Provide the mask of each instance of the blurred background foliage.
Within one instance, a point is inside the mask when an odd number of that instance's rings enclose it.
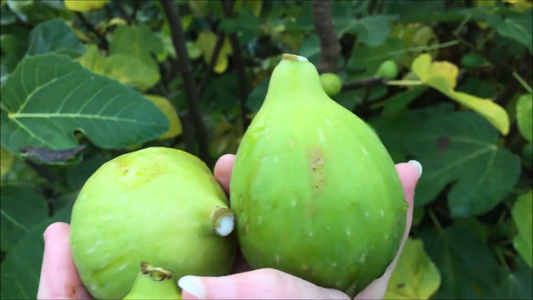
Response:
[[[323,73],[336,74],[323,84],[334,90],[331,98],[369,123],[376,131],[397,163],[416,158],[425,168],[416,191],[412,232],[390,282],[386,298],[532,299],[532,291],[532,61],[532,0],[357,0],[311,1],[292,0],[174,1],[130,0],[119,1],[1,0],[1,248],[2,252],[1,297],[8,300],[36,297],[43,248],[42,233],[54,221],[69,222],[71,208],[81,187],[90,175],[105,162],[124,153],[151,146],[175,147],[200,156],[212,168],[220,155],[237,152],[240,139],[264,100],[271,72],[284,52],[306,56]]]

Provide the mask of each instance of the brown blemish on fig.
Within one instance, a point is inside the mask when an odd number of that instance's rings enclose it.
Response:
[[[320,149],[312,149],[310,155],[310,165],[312,180],[313,185],[315,194],[320,193],[324,185],[326,179],[324,173],[324,159]]]

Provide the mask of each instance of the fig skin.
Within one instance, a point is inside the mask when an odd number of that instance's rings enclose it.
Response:
[[[139,265],[144,261],[173,272],[172,281],[176,282],[181,276],[188,275],[219,276],[230,274],[235,257],[236,241],[233,233],[226,236],[218,236],[213,229],[213,216],[221,216],[217,212],[228,210],[227,196],[207,166],[197,157],[177,149],[158,147],[153,147],[122,155],[102,165],[86,182],[79,194],[72,211],[70,240],[73,257],[82,282],[90,294],[97,299],[122,299],[128,294],[139,271]]]
[[[182,296],[175,281],[172,281],[172,272],[159,267],[152,266],[146,262],[142,262],[140,270],[135,280],[131,290],[123,300],[144,299],[166,299],[181,300]]]
[[[400,179],[392,159],[377,135],[365,122],[328,97],[321,85],[316,67],[304,58],[285,54],[272,73],[265,101],[246,132],[237,153],[230,185],[231,208],[235,211],[237,224],[236,231],[241,251],[252,269],[273,268],[296,276],[322,287],[340,290],[353,297],[374,280],[382,276],[398,251],[406,224],[407,204]]]

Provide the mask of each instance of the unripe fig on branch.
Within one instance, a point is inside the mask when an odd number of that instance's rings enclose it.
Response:
[[[97,299],[122,299],[130,292],[142,262],[148,262],[152,265],[172,272],[171,281],[175,282],[184,275],[216,276],[230,274],[235,257],[236,243],[233,233],[234,213],[228,207],[227,197],[207,166],[197,157],[177,149],[158,147],[153,147],[122,155],[102,165],[86,182],[79,194],[72,211],[70,240],[74,261],[82,282],[90,294]]]
[[[380,65],[376,73],[377,78],[378,77],[382,77],[390,80],[395,79],[398,75],[398,69],[397,64],[393,61],[391,60],[387,60]]]
[[[320,75],[320,80],[324,90],[328,96],[332,97],[337,95],[341,90],[343,84],[341,79],[337,74],[331,73],[324,73]]]
[[[374,280],[382,276],[398,251],[405,228],[407,205],[400,179],[392,159],[377,135],[364,121],[328,97],[321,85],[317,68],[304,57],[285,54],[272,73],[265,101],[245,133],[237,153],[230,186],[231,207],[236,215],[238,241],[244,256],[253,269],[272,268],[289,273],[320,286],[340,290],[353,297]]]

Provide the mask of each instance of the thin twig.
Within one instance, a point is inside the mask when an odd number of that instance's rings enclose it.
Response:
[[[384,78],[379,77],[381,78],[366,78],[358,80],[348,81],[344,83],[342,87],[341,92],[345,92],[357,89],[364,87],[370,87],[380,85],[386,85],[388,81]]]
[[[101,41],[100,46],[106,50],[110,49],[109,48],[109,44],[105,37],[88,21],[82,13],[78,12],[76,12],[76,14],[84,26],[96,35],[99,39]]]
[[[136,18],[136,15],[140,7],[140,2],[142,1],[136,1],[134,5],[134,8],[132,14],[130,16],[130,20],[133,22],[135,22]]]
[[[207,71],[201,83],[200,82],[199,93],[199,100],[201,101],[203,95],[212,76],[212,71],[217,61],[224,42],[226,35],[222,32],[221,31],[218,35],[214,50],[210,61],[207,68]]]
[[[243,59],[242,54],[242,48],[239,41],[238,36],[234,33],[230,33],[229,37],[232,48],[234,69],[236,70],[237,74],[237,78],[239,89],[239,102],[241,113],[241,119],[244,133],[249,125],[249,121],[246,115],[247,113],[246,102],[248,95],[248,84],[246,78],[245,68]],[[227,5],[223,9],[225,17],[230,19],[232,14],[232,10],[235,0],[230,0],[228,1],[222,1],[222,5]]]
[[[123,5],[124,4],[119,1],[115,2],[119,11],[121,15],[126,21],[129,24],[131,24],[131,20],[125,9]]]
[[[190,116],[195,127],[196,135],[199,148],[199,156],[207,165],[211,166],[211,159],[209,151],[209,146],[207,130],[205,126],[200,108],[197,88],[194,79],[186,45],[185,38],[179,13],[179,7],[171,1],[160,1],[169,24],[171,32],[173,44],[176,50],[178,59],[177,62],[182,78],[187,98]]]
[[[312,9],[315,28],[320,40],[321,60],[317,67],[320,72],[329,72],[336,73],[338,68],[338,61],[341,50],[341,46],[336,35],[332,17],[332,0],[312,0]]]

